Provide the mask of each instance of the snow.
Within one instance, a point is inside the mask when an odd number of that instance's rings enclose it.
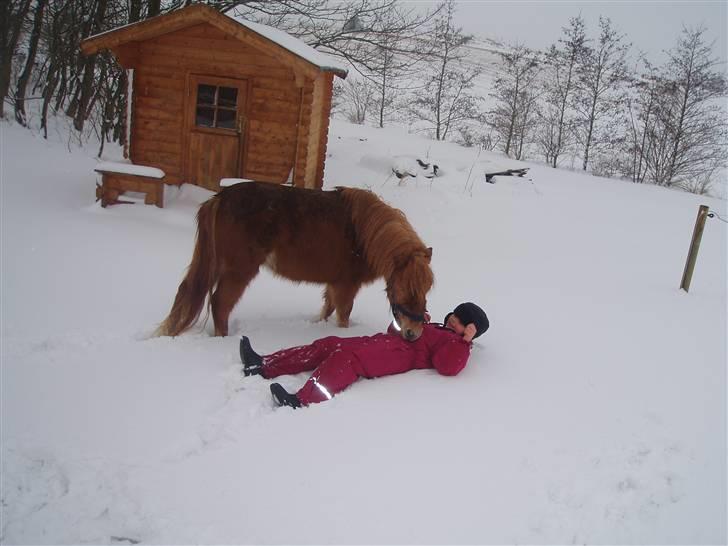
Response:
[[[333,57],[315,49],[304,42],[285,32],[270,26],[247,20],[236,14],[236,9],[224,14],[236,22],[273,42],[292,53],[325,71],[331,71],[336,73],[341,76],[346,77],[348,70],[347,64]]]
[[[5,121],[0,126],[2,229],[2,542],[10,544],[128,543],[391,544],[541,543],[690,544],[726,543],[726,224],[713,217],[707,220],[690,294],[678,289],[698,207],[702,203],[726,218],[726,201],[529,164],[528,177],[496,177],[495,185],[484,182],[489,165],[514,166],[499,155],[421,139],[395,129],[374,129],[333,121],[324,184],[368,187],[404,212],[433,252],[436,284],[429,297],[429,310],[439,320],[460,301],[477,301],[488,313],[492,328],[476,342],[467,368],[454,378],[428,370],[357,383],[328,402],[295,411],[272,406],[266,379],[242,377],[237,338],[244,332],[262,353],[332,335],[368,335],[384,330],[389,321],[383,281],[363,289],[355,302],[350,329],[310,321],[319,311],[321,287],[287,282],[262,271],[231,314],[231,337],[211,338],[211,322],[177,338],[148,337],[169,309],[192,252],[197,206],[212,194],[196,186],[168,187],[164,207],[116,205],[103,209],[94,200],[94,152],[48,141]],[[401,156],[414,156],[441,166],[441,176],[408,178],[402,185],[390,172]],[[291,391],[304,384],[304,374],[280,381]]]
[[[159,179],[164,178],[165,172],[158,168],[147,166],[133,164],[130,162],[120,162],[104,161],[98,163],[93,170],[100,172],[120,173]]]
[[[397,156],[392,158],[392,171],[401,178],[408,177],[416,177],[431,178],[435,176],[439,173],[439,166],[411,155]]]
[[[226,187],[234,185],[240,183],[252,182],[254,180],[239,178],[222,178],[219,183],[221,187]]]

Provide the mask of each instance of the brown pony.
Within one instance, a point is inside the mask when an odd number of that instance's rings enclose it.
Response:
[[[179,287],[170,314],[158,328],[157,335],[178,335],[191,327],[199,317],[207,295],[212,311],[215,335],[227,335],[229,314],[263,264],[277,275],[296,281],[326,284],[320,318],[325,320],[336,310],[339,327],[347,327],[354,299],[361,286],[382,277],[386,280],[386,292],[403,338],[414,341],[421,334],[427,294],[435,281],[430,266],[432,250],[424,245],[402,212],[387,205],[371,192],[352,188],[337,188],[333,191],[311,190],[265,183],[245,182],[224,189],[201,205],[197,217],[197,239],[188,272]]]

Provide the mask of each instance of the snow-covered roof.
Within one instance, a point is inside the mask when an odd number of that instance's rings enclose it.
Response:
[[[346,77],[348,70],[346,64],[331,56],[317,50],[298,39],[276,28],[246,20],[232,12],[224,14],[205,4],[195,4],[98,34],[85,39],[81,43],[81,49],[85,55],[93,54],[103,49],[112,49],[125,43],[142,41],[200,23],[209,23],[228,33],[234,33],[238,30],[231,22],[240,26],[311,65],[311,70],[318,69],[327,72],[332,72],[341,77]]]
[[[315,49],[299,39],[281,30],[262,24],[246,20],[232,12],[225,13],[225,15],[254,32],[264,37],[292,53],[323,70],[336,72],[344,76],[348,73],[348,69],[345,64],[339,61],[333,57]]]

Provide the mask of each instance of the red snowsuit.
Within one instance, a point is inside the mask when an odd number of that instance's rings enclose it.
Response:
[[[390,324],[388,332],[374,335],[344,338],[333,336],[320,339],[308,345],[285,349],[263,357],[261,375],[268,379],[283,375],[315,370],[309,379],[296,394],[299,400],[305,405],[329,399],[349,386],[360,377],[371,378],[403,373],[415,369],[435,368],[442,375],[456,375],[466,366],[472,344],[453,331],[438,324],[425,324],[422,334],[415,342],[405,341]]]

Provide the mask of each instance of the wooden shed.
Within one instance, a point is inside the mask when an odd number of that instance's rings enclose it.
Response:
[[[333,59],[285,33],[271,27],[233,18],[208,6],[197,4],[85,39],[80,46],[84,54],[89,55],[104,49],[110,50],[121,65],[129,71],[128,155],[133,164],[160,169],[164,172],[163,182],[167,184],[190,183],[218,191],[220,179],[243,178],[278,183],[290,180],[298,187],[317,188],[322,185],[334,75],[346,78],[346,69]],[[114,178],[120,186],[127,180],[131,190],[135,189],[134,174],[115,174]]]

